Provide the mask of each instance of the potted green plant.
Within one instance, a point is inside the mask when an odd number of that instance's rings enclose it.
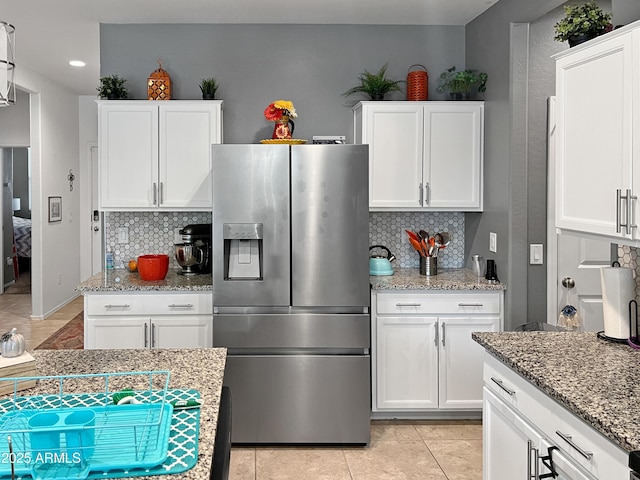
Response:
[[[385,95],[385,94],[396,91],[401,91],[400,84],[403,81],[398,81],[392,80],[386,77],[386,71],[389,64],[385,64],[377,73],[373,74],[366,70],[359,75],[360,85],[354,87],[343,93],[342,96],[348,96],[357,93],[363,93],[368,94],[371,100],[383,100]]]
[[[580,4],[573,3],[564,6],[565,16],[554,26],[555,30],[554,40],[562,42],[569,41],[570,48],[609,31],[612,29],[611,19],[612,17],[610,13],[605,13],[594,0],[592,0],[586,3]]]
[[[470,100],[472,91],[485,92],[488,76],[486,73],[471,69],[467,69],[460,71],[456,71],[456,67],[452,66],[440,75],[438,85],[436,89],[439,93],[449,92],[451,100]]]
[[[101,98],[114,99],[124,99],[128,98],[128,92],[124,84],[127,80],[116,75],[111,75],[100,78],[100,85],[97,90]]]
[[[199,87],[202,93],[203,100],[211,100],[215,99],[216,92],[219,87],[219,83],[217,81],[213,76],[208,78],[203,78],[200,82]]]

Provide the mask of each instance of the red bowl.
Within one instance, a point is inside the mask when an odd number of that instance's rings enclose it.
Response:
[[[138,257],[138,271],[141,279],[149,281],[162,280],[166,277],[169,265],[169,259],[168,255],[162,254],[152,254],[148,255],[142,255]]]

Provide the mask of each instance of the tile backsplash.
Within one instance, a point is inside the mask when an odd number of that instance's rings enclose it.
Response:
[[[638,260],[638,252],[636,248],[628,246],[622,246],[618,245],[618,256],[621,266],[631,268],[635,270],[636,297],[640,296],[640,266]]]
[[[464,240],[465,218],[463,212],[369,212],[369,235],[370,245],[384,245],[397,257],[396,266],[403,267],[419,267],[419,255],[409,243],[405,229],[416,230],[423,229],[431,235],[441,232],[449,232],[451,236],[451,241],[448,247],[440,252],[438,262],[439,268],[462,268],[464,264]]]
[[[125,263],[130,259],[145,254],[158,254],[163,253],[170,256],[170,268],[180,268],[175,259],[173,249],[175,229],[183,227],[190,224],[211,223],[212,216],[211,212],[104,212],[104,228],[107,247],[110,246],[114,254],[114,264],[116,268],[123,268]],[[128,228],[129,243],[124,244],[118,244],[117,231],[120,227]]]
[[[173,255],[174,230],[189,224],[212,223],[212,212],[104,212],[104,227],[106,243],[113,250],[115,268],[122,268],[129,259],[148,253],[167,253],[170,258],[170,268],[180,268]],[[407,240],[405,229],[417,230],[424,229],[431,235],[438,232],[450,232],[452,242],[439,254],[439,267],[444,268],[460,268],[464,266],[464,214],[459,212],[370,212],[369,217],[369,245],[383,244],[397,257],[396,265],[402,267],[419,267],[419,256]],[[118,230],[121,226],[128,229],[129,242],[125,244],[118,244]]]

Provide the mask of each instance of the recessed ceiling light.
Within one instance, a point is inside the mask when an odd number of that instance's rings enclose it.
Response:
[[[86,63],[82,61],[78,60],[73,60],[69,62],[70,65],[74,67],[82,67],[86,66]]]

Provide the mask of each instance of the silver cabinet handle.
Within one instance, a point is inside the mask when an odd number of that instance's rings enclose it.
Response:
[[[624,197],[619,188],[616,192],[616,232],[621,233],[622,226],[624,227],[628,236],[631,232],[631,229],[637,228],[637,224],[632,224],[632,201],[637,199],[637,196],[632,195],[631,189],[626,189]],[[626,207],[625,210],[625,223],[622,223],[621,216],[622,202],[624,199]]]
[[[398,308],[405,307],[420,307],[421,305],[421,303],[396,303],[396,307],[400,307]]]
[[[418,188],[419,190],[419,206],[422,206],[423,204],[423,196],[422,183],[420,183]]]
[[[444,321],[441,325],[442,333],[442,345],[444,348],[445,344],[445,323]]]
[[[192,308],[195,306],[192,304],[171,304],[167,306],[170,308]]]
[[[461,307],[482,307],[485,305],[481,303],[458,303],[458,306]]]
[[[153,323],[151,323],[151,346],[152,348],[156,346],[155,337],[155,324]]]
[[[538,448],[536,448],[531,440],[527,440],[527,447],[528,448],[527,455],[527,480],[539,480],[539,453]],[[533,469],[531,468],[533,464]]]
[[[107,309],[118,308],[130,308],[130,305],[128,304],[109,304],[105,305],[106,310]]]
[[[157,184],[155,181],[153,184],[153,204],[156,205],[157,203]]]
[[[573,448],[581,455],[588,460],[591,460],[593,456],[592,452],[585,451],[573,442],[571,435],[563,433],[558,430],[556,433],[559,436]]]
[[[144,347],[147,348],[148,346],[148,325],[146,322],[144,325]]]
[[[503,390],[508,394],[511,396],[515,395],[516,392],[504,386],[503,381],[495,378],[496,377],[491,377],[491,380],[495,383]]]
[[[436,323],[434,323],[435,333],[434,344],[437,348],[438,344],[439,338],[438,324]]]
[[[159,205],[162,205],[164,202],[164,186],[163,182],[160,182],[159,195]]]
[[[428,182],[425,185],[425,205],[429,205],[430,203],[430,186]]]

